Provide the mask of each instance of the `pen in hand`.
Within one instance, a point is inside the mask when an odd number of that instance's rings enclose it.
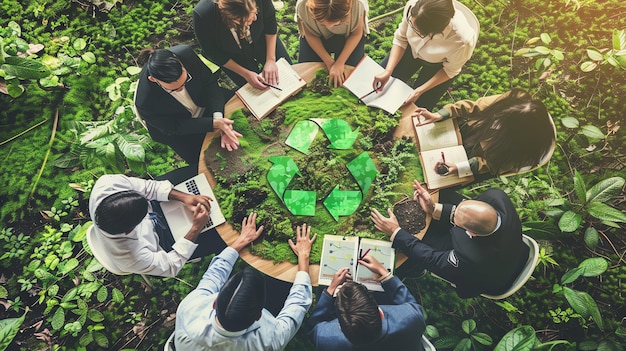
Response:
[[[276,86],[263,82],[264,85],[277,90],[282,91],[282,89]]]
[[[377,87],[368,93],[359,98],[361,101],[368,96],[376,92],[382,85],[382,83],[381,82],[377,82],[376,86]]]
[[[442,160],[444,164],[446,163],[445,156],[444,152],[441,152],[441,154]]]
[[[364,257],[369,253],[371,249],[367,249],[364,254],[363,253],[359,259],[362,260],[363,260]]]

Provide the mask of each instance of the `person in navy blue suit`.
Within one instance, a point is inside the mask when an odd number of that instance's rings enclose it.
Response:
[[[424,268],[455,284],[457,294],[463,298],[473,297],[483,293],[493,295],[503,294],[510,287],[523,268],[528,257],[528,247],[523,243],[521,222],[512,203],[506,193],[498,189],[489,189],[474,200],[467,200],[454,204],[445,204],[435,203],[428,192],[416,179],[413,186],[415,190],[414,197],[427,214],[431,214],[433,219],[423,239],[418,239],[400,227],[392,211],[388,209],[389,217],[385,217],[374,208],[370,214],[377,228],[389,236],[393,247],[399,249],[408,256],[410,261],[422,269]]]
[[[410,293],[407,287],[372,256],[367,255],[357,262],[380,276],[379,280],[384,290],[382,293],[370,293],[364,285],[352,281],[348,268],[342,268],[335,273],[329,287],[323,290],[307,323],[310,328],[309,337],[318,350],[324,351],[377,350],[423,350],[421,339],[426,326],[422,308]]]
[[[223,117],[224,107],[224,93],[217,83],[217,77],[200,59],[190,46],[180,45],[168,49],[144,50],[140,55],[146,62],[140,74],[136,92],[135,105],[140,116],[147,123],[147,128],[153,140],[168,145],[190,164],[198,164],[200,150],[206,133],[219,129],[222,135],[221,142],[222,146],[230,151],[238,148],[240,134],[233,130],[233,121]]]

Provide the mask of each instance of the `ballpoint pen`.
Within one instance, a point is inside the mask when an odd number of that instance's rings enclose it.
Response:
[[[441,156],[444,164],[446,163],[445,156],[444,152],[441,152]]]
[[[361,101],[366,97],[377,91],[382,85],[381,81],[377,82],[376,87],[375,89],[359,98]]]
[[[276,86],[263,82],[264,85],[277,90],[282,91],[282,89]]]
[[[362,257],[358,258],[361,260],[369,253],[371,249],[367,249],[363,255],[360,256]]]

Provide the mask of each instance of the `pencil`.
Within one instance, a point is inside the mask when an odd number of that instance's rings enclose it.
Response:
[[[269,87],[273,88],[277,90],[282,91],[282,89],[278,87],[264,82],[263,84]]]
[[[361,260],[369,253],[371,249],[367,249],[364,254],[360,257],[360,261]]]
[[[441,152],[441,156],[444,164],[446,163],[445,156],[444,152]]]

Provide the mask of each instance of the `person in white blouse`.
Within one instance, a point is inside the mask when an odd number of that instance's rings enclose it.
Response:
[[[477,41],[479,32],[479,24],[477,18],[466,6],[455,0],[409,0],[405,7],[402,20],[394,34],[393,44],[390,52],[381,64],[386,69],[374,78],[372,87],[380,92],[391,76],[406,82],[421,68],[413,86],[415,89],[412,94],[405,99],[405,104],[414,103],[418,106],[431,110],[451,84],[453,78],[459,74],[463,65],[470,59]]]
[[[198,247],[197,242],[209,218],[210,204],[211,198],[205,195],[191,195],[175,190],[169,181],[156,181],[130,177],[120,174],[113,174],[100,177],[93,187],[89,201],[89,212],[94,223],[87,233],[87,238],[90,248],[100,263],[112,273],[122,275],[131,273],[170,277],[176,276],[180,270]],[[170,232],[157,230],[156,226],[164,225],[156,219],[149,200],[166,201],[181,201],[193,214],[193,224],[189,232],[170,247],[164,248],[163,242],[174,242]],[[169,238],[159,237],[168,234]]]

